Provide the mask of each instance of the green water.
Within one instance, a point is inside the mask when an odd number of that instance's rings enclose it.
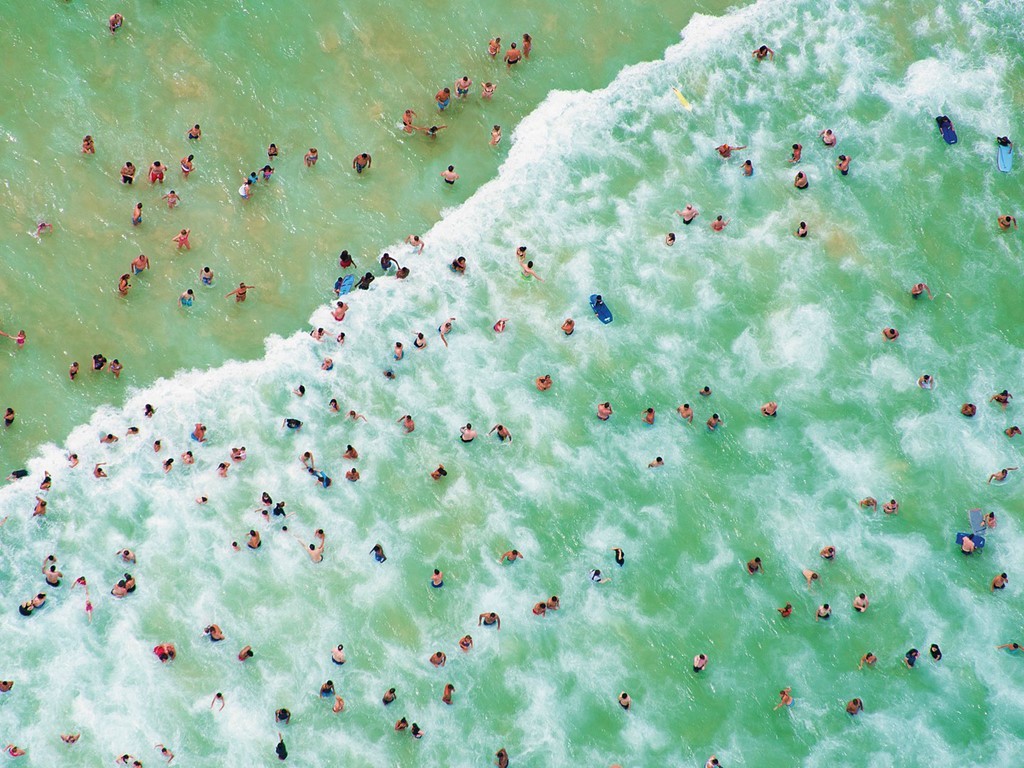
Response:
[[[664,30],[656,8],[635,9],[637,38],[602,76],[577,57],[618,24],[618,14],[571,10],[555,27],[591,35],[537,48],[529,66],[607,90],[552,94],[510,134],[542,90],[509,119],[500,158],[485,145],[493,116],[474,101],[433,147],[394,130],[401,109],[389,109],[378,130],[408,154],[401,173],[369,137],[342,153],[320,137],[366,128],[319,126],[320,165],[308,174],[299,159],[310,132],[262,134],[226,154],[259,153],[269,139],[290,150],[273,182],[243,208],[233,191],[246,167],[211,151],[210,229],[223,228],[218,294],[243,267],[247,283],[278,285],[239,307],[203,298],[186,318],[173,307],[179,272],[158,289],[151,274],[122,307],[105,276],[93,292],[127,315],[164,290],[159,316],[217,336],[221,357],[257,354],[264,333],[282,331],[257,359],[159,381],[119,405],[62,417],[82,466],[64,470],[64,449],[45,445],[28,464],[33,476],[4,490],[0,676],[17,682],[0,700],[0,734],[28,749],[27,765],[93,765],[128,751],[151,763],[154,742],[169,743],[183,764],[274,764],[275,708],[292,709],[285,737],[293,763],[304,765],[484,765],[504,746],[517,766],[702,765],[712,752],[731,765],[1019,765],[1021,661],[994,648],[1020,638],[1018,480],[987,485],[988,473],[1020,463],[1018,443],[1002,434],[1017,412],[987,401],[995,391],[1019,388],[1019,235],[994,225],[1020,198],[1019,173],[996,172],[994,135],[1017,132],[1014,84],[1024,72],[1007,33],[1020,7],[917,6],[906,8],[762,2],[719,19],[697,18],[665,59],[618,72],[623,62],[657,58],[684,19]],[[365,262],[412,231],[428,230],[425,254],[409,257],[412,279],[380,276],[339,325],[320,307],[311,322],[348,335],[345,346],[309,339],[304,322],[332,282],[339,241]],[[52,605],[24,620],[15,605],[43,587],[38,564],[53,551],[67,578],[88,575],[97,616],[87,624],[78,590],[49,589]],[[421,218],[411,224],[405,210],[370,219],[381,234],[359,242],[341,212],[357,190],[412,206]],[[306,543],[318,526],[327,532],[326,561],[313,565],[293,537],[259,518],[260,492],[288,501],[290,532]],[[964,559],[952,543],[974,505],[999,516],[984,553]],[[113,553],[127,544],[138,550],[139,593],[119,602],[105,593],[124,570]],[[141,354],[172,371],[200,352],[169,332]],[[435,177],[448,147],[472,159],[454,190]],[[375,155],[370,176],[330,173],[363,146]],[[183,113],[164,122],[204,125],[203,151],[214,145],[221,108],[206,118]],[[29,518],[43,469],[55,474],[46,518]],[[296,459],[310,449],[335,483],[318,489]],[[789,145],[800,140],[811,189],[794,190]],[[521,280],[513,251],[525,243],[545,283]],[[603,293],[616,319],[602,327],[586,306],[591,292]],[[944,111],[955,120],[961,143],[942,144],[933,118]],[[336,716],[316,691],[330,677],[348,705]],[[857,507],[865,495],[902,502],[896,517]],[[324,45],[344,51],[360,25],[349,18]],[[232,329],[293,312],[291,326],[258,326],[236,341]],[[264,535],[260,553],[230,551],[251,527]],[[216,477],[230,447],[245,444],[250,458]],[[420,742],[391,730],[401,715],[427,730]],[[762,40],[778,51],[775,63],[754,64],[748,52]],[[252,124],[296,99],[282,75],[282,90]],[[163,473],[160,461],[192,449],[198,462]],[[541,620],[529,608],[554,593],[564,607]],[[427,114],[435,79],[425,79],[410,105]],[[502,614],[501,631],[478,628],[472,618],[490,609]],[[150,649],[175,641],[179,659],[161,667]],[[712,150],[723,141],[751,146],[727,162]],[[110,203],[110,228],[127,230],[128,208]],[[30,346],[10,361],[26,368],[41,354],[30,331]],[[672,213],[689,201],[702,213],[688,228]],[[498,421],[513,430],[511,445],[483,436]],[[195,420],[211,426],[207,446],[187,439]],[[452,24],[442,11],[417,7],[439,31]],[[229,637],[214,647],[200,633],[212,621]],[[340,641],[349,655],[344,669],[331,665],[328,651]],[[457,318],[446,349],[434,329],[449,316]],[[468,420],[482,435],[466,447],[456,437]],[[784,686],[797,698],[793,709],[772,710]],[[848,178],[832,169],[839,152],[854,157]],[[306,268],[277,258],[294,241]],[[49,238],[15,247],[55,249],[67,232]],[[502,567],[498,555],[515,546],[527,559]],[[834,151],[815,139],[828,126],[840,136]],[[677,84],[695,106],[686,114],[669,89]],[[758,555],[767,572],[749,577],[742,564]],[[56,734],[81,730],[82,743],[67,749]],[[989,580],[1004,570],[1011,586],[993,595]],[[866,711],[851,720],[843,706],[856,695]],[[900,659],[913,646],[923,657],[911,672]],[[856,670],[866,650],[878,654],[877,669]],[[689,426],[673,410],[685,401],[697,412]],[[850,603],[863,590],[872,607],[859,616]],[[470,263],[464,277],[445,269],[459,255]],[[417,431],[404,436],[396,418],[413,414]],[[447,681],[457,686],[453,708],[439,701]],[[689,665],[700,651],[711,659],[699,677]],[[434,566],[446,572],[443,590],[428,586]],[[780,403],[776,420],[757,412],[768,399]],[[726,425],[712,434],[702,424],[715,411]],[[607,399],[616,411],[607,423],[593,413]],[[717,235],[707,225],[720,212],[731,224]],[[442,671],[426,661],[439,648],[449,655]],[[394,685],[400,699],[385,710],[379,697]],[[541,394],[532,381],[547,372],[556,383]],[[208,709],[218,689],[229,702],[223,713]],[[300,433],[281,429],[284,416],[304,420]],[[834,608],[828,623],[812,618],[823,601]],[[468,632],[477,646],[466,656],[455,645]],[[257,656],[242,666],[234,656],[247,643]],[[116,46],[137,35],[131,13]],[[377,565],[368,553],[380,541],[389,561]],[[615,704],[624,689],[635,699],[629,714]],[[973,421],[958,413],[965,400],[979,404]],[[937,378],[932,392],[915,386],[923,372]],[[791,236],[800,219],[812,228],[806,241]],[[923,279],[935,301],[908,294]],[[310,297],[301,310],[283,300],[293,292]],[[572,338],[558,331],[565,316],[578,321]],[[801,569],[818,570],[821,583],[806,587]],[[150,381],[132,366],[121,385]],[[450,473],[439,483],[427,475],[441,461]],[[590,584],[589,569],[600,568],[612,582]],[[97,481],[88,470],[102,460],[110,477]],[[111,385],[83,374],[82,391]],[[341,460],[347,443],[360,449],[358,462]],[[942,645],[942,662],[927,659],[930,642]],[[109,430],[122,437],[113,447],[96,443]],[[829,543],[839,550],[833,563],[817,555]],[[396,339],[407,347],[403,361],[390,358]],[[416,330],[429,340],[425,351],[411,348]],[[613,546],[626,549],[626,566],[614,565]],[[640,421],[647,406],[658,410],[653,427]],[[898,327],[899,341],[882,340],[884,326]]]

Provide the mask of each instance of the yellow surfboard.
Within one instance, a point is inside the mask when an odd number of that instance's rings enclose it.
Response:
[[[672,89],[675,94],[683,107],[688,111],[692,111],[692,107],[688,100],[686,99],[678,89],[673,87]]]

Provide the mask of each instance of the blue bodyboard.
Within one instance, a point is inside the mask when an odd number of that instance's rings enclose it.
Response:
[[[350,274],[345,277],[340,286],[339,295],[344,295],[349,293],[352,289],[355,282],[355,276],[352,274]]]
[[[942,115],[936,118],[937,123],[942,137],[946,143],[951,145],[957,143],[958,138],[952,123],[947,116]]]
[[[611,311],[603,301],[599,305],[597,302],[599,295],[593,293],[590,297],[590,305],[595,314],[603,324],[608,324],[613,321],[613,317]]]
[[[998,168],[1001,172],[1008,173],[1012,170],[1013,160],[1013,149],[1012,145],[998,145],[997,164]]]
[[[983,549],[985,545],[985,538],[979,535],[962,532],[958,532],[956,536],[956,543],[958,547],[962,545],[962,542],[965,537],[969,537],[974,541],[976,549],[979,550]]]

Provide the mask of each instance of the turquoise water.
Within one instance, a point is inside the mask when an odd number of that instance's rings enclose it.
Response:
[[[429,249],[413,257],[409,281],[381,275],[336,324],[326,294],[310,325],[346,331],[345,346],[297,333],[269,338],[263,358],[182,374],[130,392],[124,407],[101,407],[60,446],[46,444],[28,464],[33,476],[4,490],[4,553],[1,676],[17,682],[0,700],[0,733],[29,750],[27,765],[91,765],[127,751],[152,760],[152,743],[169,743],[181,762],[273,762],[277,706],[294,716],[284,733],[293,763],[485,765],[504,746],[516,765],[700,765],[714,752],[725,765],[1019,765],[1020,661],[994,648],[1019,638],[1017,480],[986,484],[990,472],[1020,464],[1016,440],[1003,435],[1017,411],[987,401],[999,389],[1016,389],[1019,233],[998,231],[996,215],[1014,212],[1020,180],[996,172],[994,135],[1016,132],[1009,88],[1023,72],[1004,31],[1020,8],[943,5],[905,9],[763,2],[719,18],[697,16],[661,60],[624,68],[607,89],[553,93],[517,126],[499,172],[424,234]],[[13,608],[41,588],[38,565],[52,551],[67,576],[88,575],[97,611],[89,626],[78,590],[49,589],[52,604],[25,620]],[[974,505],[998,515],[983,554],[963,558],[952,543]],[[139,592],[120,602],[105,593],[124,570],[114,553],[125,545],[138,551]],[[288,533],[259,517],[261,491],[289,502]],[[335,480],[330,490],[315,486],[297,459],[307,449]],[[55,475],[46,518],[29,518],[43,469]],[[811,189],[794,190],[789,145],[800,140]],[[514,248],[526,244],[544,283],[521,280]],[[314,565],[301,551],[318,527],[328,535],[325,562]],[[591,292],[603,294],[616,320],[602,327],[586,305]],[[940,112],[955,120],[961,143],[943,145],[934,126]],[[329,677],[347,704],[337,716],[316,692]],[[901,501],[895,517],[856,505],[866,495]],[[178,660],[161,667],[150,651],[157,642],[177,643]],[[219,478],[215,467],[243,443],[250,457]],[[163,473],[160,461],[192,449],[198,463]],[[420,742],[391,730],[401,715],[426,729]],[[259,553],[230,550],[253,527],[264,537]],[[472,618],[491,609],[502,614],[501,631],[478,628]],[[763,40],[777,51],[775,63],[754,63],[748,52]],[[538,619],[529,608],[554,593],[562,610]],[[672,213],[689,201],[702,213],[688,228]],[[751,146],[725,162],[713,150],[724,141]],[[229,640],[211,646],[201,629],[217,621]],[[514,433],[510,444],[482,435],[499,421]],[[196,420],[211,427],[205,446],[187,439]],[[936,298],[911,299],[908,287],[923,279]],[[460,446],[459,427],[470,420],[482,436]],[[832,170],[839,152],[854,158],[848,178]],[[797,699],[793,709],[772,710],[787,685]],[[615,412],[607,423],[595,419],[596,404],[609,400]],[[833,151],[815,139],[828,126],[840,137]],[[328,657],[343,642],[349,661],[339,670]],[[911,646],[923,653],[914,671],[900,661]],[[766,573],[749,577],[743,563],[758,555]],[[1010,587],[993,595],[988,583],[1004,570]],[[497,559],[513,546],[527,557],[509,566]],[[866,615],[850,609],[859,591],[872,600]],[[447,349],[434,329],[455,316]],[[843,706],[860,696],[866,712],[850,719]],[[458,255],[470,262],[464,277],[445,268]],[[695,424],[683,423],[673,409],[691,402]],[[83,741],[67,749],[56,736],[75,729]],[[878,654],[876,669],[856,670],[866,650]],[[689,661],[703,651],[711,661],[698,677]],[[456,685],[454,707],[439,701],[445,682]],[[679,86],[695,108],[683,112],[670,87]],[[834,607],[828,623],[812,620],[821,602]],[[379,697],[394,685],[400,699],[385,710]],[[429,588],[432,568],[445,571],[445,588]],[[769,399],[780,403],[776,420],[757,411]],[[395,420],[409,412],[417,425],[407,436]],[[707,226],[719,212],[731,222],[721,234]],[[444,670],[427,663],[436,649],[449,654]],[[702,424],[715,411],[725,423],[712,434]],[[234,656],[247,643],[257,655],[243,666]],[[476,647],[464,656],[455,643],[469,632]],[[214,691],[227,697],[224,712],[209,711]],[[635,700],[628,714],[615,703],[623,689]],[[589,569],[599,567],[612,582],[590,584]],[[299,433],[281,428],[285,416],[304,420]],[[963,401],[979,404],[974,420],[959,415]],[[368,553],[379,541],[389,557],[380,565]],[[571,338],[558,329],[567,315],[578,321]],[[915,386],[924,372],[936,377],[934,391]],[[427,474],[442,461],[449,475],[438,483]],[[65,469],[64,451],[77,452],[82,466]],[[791,235],[801,219],[811,227],[806,241]],[[820,584],[805,586],[803,568],[819,571]],[[943,647],[941,663],[926,658],[930,642]],[[256,291],[237,316],[259,312]],[[544,373],[555,381],[546,393],[532,385]],[[105,480],[90,476],[95,462],[107,461]],[[839,550],[834,562],[817,556],[828,543]],[[403,361],[390,358],[396,339],[407,347]],[[348,443],[360,450],[355,463],[340,457]],[[613,564],[613,546],[626,550],[625,567]],[[122,439],[109,447],[96,441],[110,430]],[[412,349],[414,332],[426,334],[427,349]],[[774,610],[789,600],[795,612],[785,620]]]

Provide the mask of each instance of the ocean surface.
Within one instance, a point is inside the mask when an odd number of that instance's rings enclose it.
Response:
[[[529,3],[495,16],[483,5],[306,4],[125,5],[125,26],[112,37],[97,3],[23,5],[36,19],[10,31],[14,65],[0,86],[6,99],[0,216],[8,252],[0,288],[0,329],[29,334],[24,350],[0,337],[4,403],[19,412],[2,441],[6,471],[25,465],[30,474],[0,490],[0,678],[16,682],[0,699],[0,743],[24,747],[23,766],[95,766],[127,752],[154,766],[165,743],[181,765],[272,765],[279,730],[297,766],[485,766],[503,746],[516,766],[700,766],[714,753],[724,766],[1020,766],[1024,660],[995,647],[1022,639],[1020,473],[988,484],[990,473],[1021,465],[1017,401],[1004,408],[989,398],[1021,387],[1020,235],[995,221],[1019,212],[1021,169],[997,171],[995,136],[1020,134],[1021,4],[760,2],[733,9],[653,2],[622,7]],[[337,323],[331,315],[341,247],[378,277]],[[983,551],[965,558],[954,543],[974,507],[997,515]],[[533,34],[532,57],[511,73],[485,55],[488,38],[518,39]],[[464,73],[475,81],[469,99],[434,118],[432,94]],[[243,202],[235,190],[276,141],[275,177]],[[159,157],[183,203],[169,211],[143,176]],[[400,131],[404,108],[448,125],[435,139]],[[116,281],[140,251],[154,263],[122,299]],[[87,370],[95,352],[126,364],[121,380]],[[385,250],[412,270],[404,281],[375,264]],[[299,462],[307,450],[334,483],[323,489]],[[63,585],[46,588],[39,569],[55,553]],[[960,142],[945,145],[935,124],[940,113],[951,117]],[[139,588],[121,600],[108,592],[127,569]],[[317,692],[329,678],[346,703],[339,714]],[[601,293],[615,321],[599,324],[587,299]],[[327,536],[323,563],[304,551],[318,528]],[[286,504],[287,518],[263,515],[262,492]],[[177,254],[169,238],[190,226],[194,250]],[[515,251],[523,244],[541,280],[524,278]],[[49,601],[29,618],[17,606],[41,590]],[[255,286],[244,305],[223,296],[241,280]],[[124,158],[141,169],[131,189],[117,181]],[[182,183],[176,160],[194,152],[198,170]],[[393,729],[400,716],[425,730],[420,741]],[[357,178],[350,157],[370,151],[374,166]],[[530,608],[554,594],[562,607],[539,618]],[[161,665],[151,649],[174,642],[178,658]],[[94,613],[88,620],[77,576],[87,577]],[[501,614],[501,630],[471,621],[490,610]],[[701,212],[688,227],[675,212],[690,202]],[[484,79],[499,84],[492,104],[478,97]],[[95,157],[77,151],[86,131],[97,139]],[[451,163],[462,176],[451,188],[438,175]],[[189,310],[174,302],[190,286],[199,297]],[[228,639],[212,644],[202,630],[214,622]],[[763,42],[775,60],[756,62],[749,53]],[[202,445],[188,437],[197,421],[210,429]],[[511,443],[485,433],[498,423],[512,431]],[[747,147],[725,160],[714,149],[724,143]],[[141,199],[145,221],[133,229],[130,209]],[[315,169],[301,163],[310,145],[321,150]],[[199,285],[198,269],[212,266],[215,286]],[[56,227],[38,240],[29,234],[42,219]],[[190,145],[183,133],[198,121],[204,137]],[[470,445],[458,438],[467,422],[480,433]],[[244,546],[250,529],[263,536],[258,552]],[[859,592],[871,599],[866,614],[851,608]],[[497,149],[488,144],[493,123],[505,129]],[[834,168],[841,153],[852,158],[847,177]],[[914,670],[902,662],[911,647],[922,653]],[[817,137],[827,127],[839,137],[833,149]],[[115,553],[127,546],[139,560],[127,566]],[[401,241],[422,233],[422,255]],[[773,709],[788,686],[795,705]],[[934,299],[909,293],[924,281]],[[340,642],[348,662],[330,661]]]

